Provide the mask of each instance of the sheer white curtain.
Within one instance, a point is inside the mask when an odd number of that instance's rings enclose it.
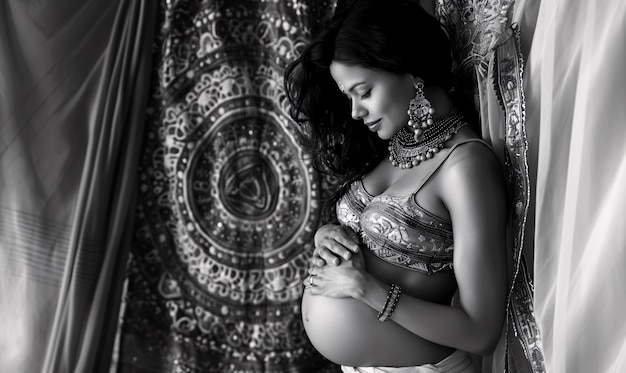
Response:
[[[154,1],[114,0],[33,1],[3,0],[0,4],[0,371],[16,373],[91,373],[109,371],[128,252],[126,242],[132,227],[132,207],[150,69],[151,46],[156,5]]]
[[[626,79],[626,3],[622,0],[543,0],[541,4],[527,67],[526,82],[528,125],[536,135],[530,147],[536,147],[536,219],[534,242],[535,305],[544,345],[548,371],[557,373],[598,372],[626,372]]]

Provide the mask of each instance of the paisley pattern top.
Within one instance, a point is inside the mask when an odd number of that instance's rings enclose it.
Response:
[[[421,188],[444,162],[456,147],[468,142],[487,143],[478,139],[469,139],[454,145],[451,149],[409,195],[401,196],[382,194],[375,196],[366,191],[361,179],[354,182],[348,191],[337,203],[336,210],[339,222],[359,233],[370,251],[384,261],[407,269],[430,275],[443,270],[451,270],[453,266],[453,252],[454,248],[453,231],[451,223],[423,209],[416,201],[415,196]]]
[[[387,262],[406,268],[429,274],[452,268],[452,253],[453,249],[452,228],[449,223],[429,213],[418,205],[413,197],[417,191],[407,196],[381,195],[373,196],[364,189],[362,181],[358,180],[352,184],[350,189],[337,204],[337,215],[341,224],[348,226],[360,234],[370,251]]]

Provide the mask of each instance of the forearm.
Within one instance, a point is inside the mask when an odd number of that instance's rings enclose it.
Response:
[[[438,344],[482,355],[490,353],[493,349],[500,335],[502,322],[490,320],[489,322],[479,321],[460,308],[430,302],[402,293],[389,321],[394,322],[422,338]],[[389,289],[389,286],[379,281],[370,275],[365,274],[363,290],[354,297],[378,311],[383,310]]]

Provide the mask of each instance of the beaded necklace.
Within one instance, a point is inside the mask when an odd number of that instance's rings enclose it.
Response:
[[[389,143],[389,158],[393,166],[408,169],[418,165],[422,162],[431,158],[442,148],[444,143],[452,138],[466,123],[460,113],[454,111],[436,121],[423,132],[420,141],[416,141],[414,132],[405,127],[394,134]]]

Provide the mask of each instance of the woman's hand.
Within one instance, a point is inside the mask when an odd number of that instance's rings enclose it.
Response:
[[[303,282],[305,290],[314,295],[320,295],[337,298],[341,298],[348,297],[357,298],[363,293],[365,281],[367,275],[365,271],[365,261],[362,251],[351,255],[350,259],[341,261],[339,265],[316,267],[314,266],[309,269],[309,275]]]
[[[317,230],[314,240],[315,247],[311,261],[312,266],[323,267],[327,264],[336,266],[341,263],[341,259],[350,260],[351,256],[359,252],[359,244],[360,242],[358,234],[351,229],[340,225],[331,223],[324,225]]]

